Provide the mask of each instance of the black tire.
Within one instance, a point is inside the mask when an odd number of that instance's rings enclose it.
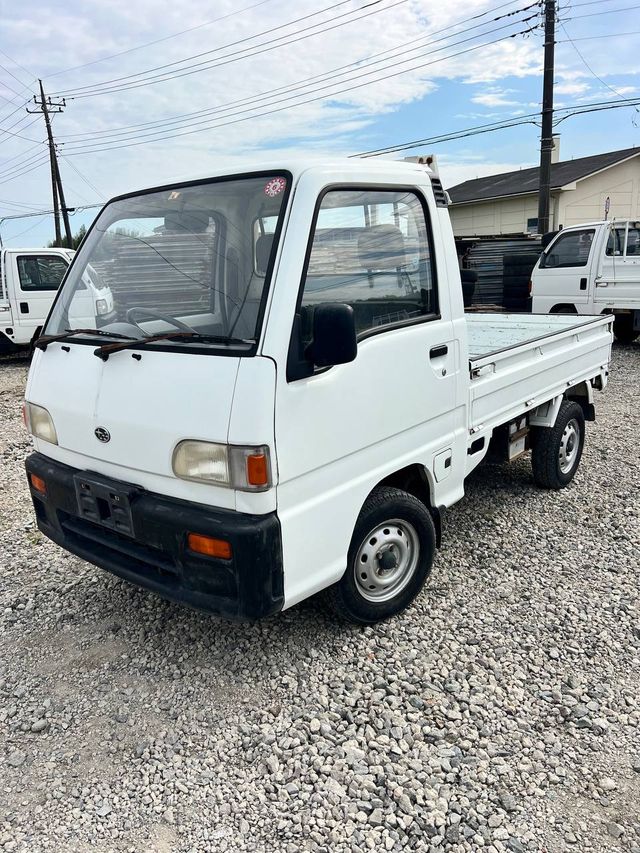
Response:
[[[561,489],[568,485],[573,478],[579,465],[583,450],[585,438],[585,420],[582,407],[574,401],[563,400],[554,426],[550,428],[542,427],[532,428],[532,465],[534,481],[540,486],[547,489]]]
[[[568,304],[559,304],[553,306],[549,312],[551,314],[564,314],[577,315],[577,311],[574,305]]]
[[[615,316],[613,327],[614,336],[619,343],[624,344],[629,344],[636,340],[640,333],[633,330],[633,314],[619,314]]]
[[[422,502],[408,493],[394,487],[381,487],[374,490],[367,499],[358,518],[349,549],[347,568],[341,580],[327,590],[327,598],[332,610],[343,619],[356,624],[373,624],[400,613],[413,601],[424,585],[431,571],[436,545],[436,536],[433,520],[428,510]],[[382,566],[380,560],[389,553],[389,560],[396,560],[396,565]],[[401,571],[405,549],[407,565],[404,575]],[[392,582],[396,572],[397,583]]]

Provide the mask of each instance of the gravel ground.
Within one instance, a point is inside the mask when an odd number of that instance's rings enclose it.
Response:
[[[640,430],[640,345],[616,349],[609,388],[597,398],[599,422],[590,425],[583,464],[571,488],[552,494],[534,488],[527,459],[509,468],[484,466],[469,480],[467,497],[445,517],[444,543],[429,587],[407,613],[379,627],[360,629],[333,624],[315,601],[257,625],[235,625],[166,603],[64,553],[37,533],[24,478],[23,460],[29,448],[19,415],[27,362],[9,358],[0,367],[1,542],[0,637],[0,841],[1,851],[154,851],[270,851],[511,851],[640,851],[640,614],[638,589]]]

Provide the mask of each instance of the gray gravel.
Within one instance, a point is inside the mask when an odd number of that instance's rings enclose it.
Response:
[[[610,387],[597,399],[599,420],[588,428],[588,444],[578,476],[570,489],[551,494],[534,488],[527,459],[509,468],[484,466],[469,480],[467,498],[446,515],[445,540],[430,586],[408,612],[383,626],[359,629],[333,624],[315,601],[256,625],[235,625],[175,606],[127,585],[65,553],[41,537],[35,525],[21,465],[29,447],[19,416],[27,362],[9,358],[0,367],[1,542],[0,637],[0,851],[154,851],[270,851],[452,851],[640,851],[640,616],[638,584],[639,521],[640,345],[616,349]]]

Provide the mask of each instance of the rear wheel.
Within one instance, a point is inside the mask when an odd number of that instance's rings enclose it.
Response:
[[[373,491],[365,503],[358,518],[349,550],[347,570],[339,582],[328,590],[329,602],[336,613],[346,620],[358,624],[371,624],[393,616],[406,608],[421,590],[431,570],[435,549],[435,528],[429,511],[417,498],[397,488],[382,487]]]
[[[640,333],[633,329],[633,314],[619,314],[615,316],[613,327],[614,335],[618,343],[627,344],[631,343],[636,339]]]
[[[565,400],[561,405],[554,427],[538,427],[532,429],[532,465],[534,480],[539,486],[549,489],[559,489],[568,485],[573,478],[579,465],[584,445],[585,435],[585,418],[581,407],[577,402]]]

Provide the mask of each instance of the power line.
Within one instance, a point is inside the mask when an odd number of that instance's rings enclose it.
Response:
[[[379,64],[386,60],[379,60],[374,63],[369,61],[387,54],[393,54],[389,59],[419,50],[421,46],[407,48],[406,45],[427,39],[430,45],[447,40],[449,36],[434,39],[433,36],[448,32],[461,26],[469,21],[484,17],[511,4],[511,1],[472,17],[463,19],[439,30],[423,34],[415,38],[379,52],[302,80],[233,101],[223,103],[215,107],[175,116],[170,118],[117,127],[110,130],[106,129],[66,135],[60,139],[76,141],[88,140],[93,136],[111,136],[130,135],[125,132],[156,126],[160,130],[174,124],[181,124],[184,120],[217,114],[226,111],[229,107],[242,106],[257,101],[264,106],[265,98],[277,94],[287,94],[296,90],[308,88],[308,84],[316,81],[323,82],[332,78],[345,76],[348,70],[361,71],[365,67],[364,63],[370,63],[366,67]],[[522,8],[497,16],[490,21],[481,22],[459,31],[456,36],[483,27],[507,17],[517,15],[540,5],[538,1]],[[523,21],[513,21],[514,25]]]
[[[0,84],[10,91],[13,92],[16,96],[21,97],[21,93],[8,84],[5,80],[0,80]],[[0,68],[7,73],[13,78],[17,80],[20,84],[23,90],[27,88],[20,80],[13,75],[11,71],[4,66],[5,65],[0,64]]]
[[[4,133],[10,136],[31,142],[38,143],[40,142],[40,140],[36,140],[32,138],[24,136],[20,134],[7,129],[0,128],[0,133]]]
[[[31,213],[11,215],[0,217],[0,228],[8,221],[35,217],[39,217],[39,221],[16,235],[12,235],[10,239],[14,240],[38,226],[45,217],[54,213],[53,210],[42,210]],[[69,209],[70,215],[83,212],[90,209],[102,208],[104,204],[86,204],[88,205],[79,206]],[[2,240],[0,235],[0,247],[2,244]]]
[[[493,45],[510,38],[531,32],[534,28],[528,28],[494,40],[477,44],[463,50],[423,63],[370,80],[354,85],[349,81],[349,85],[345,88],[302,100],[297,103],[222,122],[176,133],[165,134],[160,130],[147,134],[135,135],[131,141],[114,140],[104,147],[94,148],[101,143],[97,140],[88,142],[79,141],[74,143],[60,143],[65,145],[65,153],[69,156],[127,147],[131,147],[152,142],[175,138],[235,124],[273,114],[283,110],[295,108],[330,97],[334,98],[338,95],[346,92],[350,93],[357,89],[410,72],[430,66],[434,64],[466,54],[472,51]],[[242,112],[249,112],[253,110],[243,110],[230,114],[235,116]],[[323,89],[332,87],[325,85]],[[140,138],[150,136],[154,138]],[[122,144],[113,144],[117,142]]]
[[[14,201],[5,199],[0,199],[0,204],[18,208],[27,208],[30,210],[39,210],[43,205],[38,205],[21,202]]]
[[[37,119],[35,120],[28,121],[28,115],[24,115],[17,121],[12,124],[9,128],[5,129],[0,128],[0,135],[5,134],[13,136],[17,136],[17,134],[12,132],[16,127],[20,127],[21,132],[26,130],[38,121]],[[34,142],[39,142],[36,140],[30,140]],[[24,124],[25,120],[29,123]],[[27,137],[19,137],[25,139]]]
[[[6,177],[7,175],[20,170],[25,167],[32,165],[35,161],[40,159],[45,153],[45,152],[42,148],[37,153],[26,156],[20,162],[14,163],[5,170],[0,173],[0,178]]]
[[[567,39],[556,40],[556,43],[564,43],[580,41],[595,40],[606,39],[620,37],[627,37],[631,35],[635,35],[640,34],[640,31],[626,31],[628,32],[614,33],[608,33],[592,36]]]
[[[10,177],[5,177],[0,180],[0,184],[8,183],[33,171],[39,168],[47,162],[48,156],[45,154],[41,160],[41,161],[37,163],[29,168],[15,174]]]
[[[562,29],[569,40],[580,59],[587,69],[593,76],[596,79],[610,91],[619,97],[625,100],[632,100],[626,97],[620,92],[611,86],[596,73],[587,61],[582,53],[574,43],[571,37],[563,23],[559,23]],[[635,120],[632,119],[634,126],[637,126]],[[640,112],[636,106],[635,111]]]
[[[0,53],[17,67],[24,71],[33,81],[37,81],[37,77],[31,72],[11,57],[4,51],[0,50]],[[23,84],[24,88],[29,88],[29,86],[24,84],[23,81],[18,80],[18,78],[12,75],[14,78]]]
[[[617,13],[636,9],[640,8],[640,5],[636,5],[612,9],[608,9],[603,11],[588,13],[580,15],[573,15],[569,20],[577,20],[590,17],[605,15],[611,16]]]
[[[261,0],[259,2],[203,23],[149,42],[123,50],[105,57],[102,57],[83,64],[67,68],[53,73],[43,79],[48,79],[88,67],[155,45],[222,21],[241,13],[252,10],[273,1],[271,0]]]
[[[89,188],[95,192],[101,197],[104,195],[75,165],[72,160],[63,155],[61,155],[68,164],[84,182]]]
[[[540,113],[536,112],[516,117],[512,120],[508,119],[451,132],[427,138],[416,139],[406,142],[358,153],[350,156],[362,158],[381,156],[417,148],[426,145],[433,145],[454,140],[497,131],[527,124],[538,124]],[[556,122],[556,125],[572,116],[605,110],[625,107],[629,105],[626,98],[624,102],[600,102],[555,109],[556,114],[567,111],[567,114]],[[640,96],[636,101],[640,105]]]
[[[194,74],[234,61],[255,56],[352,23],[375,14],[389,10],[409,0],[396,0],[388,5],[373,10],[338,24],[334,21],[352,15],[357,11],[379,5],[384,0],[373,0],[357,10],[351,10],[333,18],[330,26],[323,26],[328,22],[320,22],[298,30],[291,34],[277,37],[234,53],[246,52],[241,56],[234,58],[234,54],[229,55],[218,60],[209,60],[182,67],[170,72],[166,71],[160,74],[136,80],[144,75],[150,75],[155,71],[169,68],[209,54],[217,53],[222,50],[280,29],[284,29],[304,20],[350,2],[352,0],[340,0],[340,2],[311,14],[287,23],[202,53],[144,71],[76,89],[63,90],[56,95],[64,95],[70,99],[76,99],[129,90]],[[288,37],[313,29],[317,31],[295,39]],[[133,81],[126,85],[110,85],[119,82],[123,83],[128,80]],[[262,50],[254,50],[265,45],[273,45]],[[247,53],[250,49],[254,53]]]

